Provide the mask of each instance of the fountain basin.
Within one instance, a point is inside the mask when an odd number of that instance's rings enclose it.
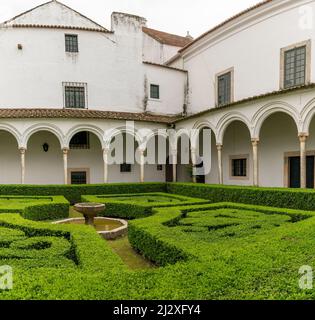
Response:
[[[98,213],[99,213],[105,210],[105,204],[97,203],[91,203],[88,202],[84,203],[79,203],[74,205],[74,208],[77,212],[82,213],[85,219],[85,224],[88,225],[94,226],[94,220]]]
[[[104,239],[109,240],[113,240],[123,236],[128,233],[128,222],[124,220],[120,219],[116,219],[103,217],[95,217],[94,220],[94,227],[99,235],[103,237]],[[85,225],[85,218],[69,218],[58,221],[52,223],[54,224],[66,224],[81,225]]]

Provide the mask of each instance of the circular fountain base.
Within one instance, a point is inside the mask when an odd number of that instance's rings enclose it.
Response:
[[[98,217],[94,218],[94,227],[99,235],[103,237],[104,239],[109,240],[113,240],[123,236],[127,234],[128,230],[128,222],[124,220],[120,219],[107,218],[103,217]],[[55,224],[66,224],[81,225],[85,225],[85,219],[83,218],[70,218],[59,221],[52,223]]]

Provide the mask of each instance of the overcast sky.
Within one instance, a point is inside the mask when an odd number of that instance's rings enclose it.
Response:
[[[149,27],[181,35],[185,35],[189,29],[191,35],[195,37],[206,31],[215,25],[244,9],[262,1],[258,0],[62,0],[60,1],[110,29],[110,14],[114,11],[119,11],[131,13],[147,18]],[[47,1],[43,0],[0,0],[0,22],[4,21],[22,12]]]

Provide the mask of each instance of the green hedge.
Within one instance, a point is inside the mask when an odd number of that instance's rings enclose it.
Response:
[[[0,198],[0,213],[19,213],[25,218],[31,220],[43,221],[44,220],[54,220],[66,218],[69,216],[69,202],[62,196],[41,197],[15,196],[8,195],[4,196],[2,195]]]
[[[107,184],[85,185],[0,185],[0,195],[13,195],[36,196],[64,196],[71,204],[79,202],[81,199],[81,195],[87,194],[91,195],[104,194],[133,193],[154,192],[166,192],[166,183],[117,183],[115,184]]]
[[[130,240],[135,247],[163,267],[146,270],[129,270],[109,245],[90,226],[70,225],[52,225],[47,223],[25,220],[18,214],[0,214],[0,265],[10,265],[13,269],[13,290],[0,291],[0,299],[43,300],[81,300],[119,300],[168,299],[184,300],[245,299],[315,299],[315,290],[301,290],[297,284],[300,277],[298,270],[300,266],[312,263],[313,257],[315,221],[314,212],[304,212],[300,210],[261,207],[227,203],[213,204],[154,209],[155,215],[130,222]],[[239,237],[218,237],[211,241],[196,241],[195,237],[174,226],[184,217],[189,218],[201,217],[209,211],[228,208],[229,214],[233,215],[233,209],[271,214],[293,217],[302,216],[296,223],[288,222],[286,217],[273,217],[273,223],[282,225],[269,230],[254,230],[253,234],[246,234]],[[242,212],[237,212],[236,219],[242,219]],[[224,216],[213,214],[214,219],[220,219]],[[250,214],[243,219],[250,219]]]
[[[180,225],[179,221],[187,216],[187,213],[197,212],[199,213],[221,209],[228,209],[230,217],[224,216],[225,220],[224,224],[228,222],[227,227],[229,223],[233,227],[238,218],[242,217],[242,214],[234,214],[233,209],[239,210],[243,211],[244,218],[244,224],[248,224],[254,228],[252,234],[255,230],[255,227],[259,222],[258,218],[254,218],[249,224],[250,218],[247,221],[245,213],[251,211],[268,215],[261,221],[263,223],[274,224],[274,231],[280,226],[280,222],[291,221],[290,225],[296,224],[296,222],[302,221],[315,216],[315,212],[288,209],[284,209],[259,206],[245,205],[233,203],[219,203],[198,206],[194,206],[167,208],[158,208],[154,209],[156,214],[146,218],[129,222],[129,228],[128,237],[133,247],[151,260],[162,266],[175,263],[184,260],[188,260],[209,259],[209,253],[205,242],[197,242],[184,230],[174,227]],[[223,224],[222,219],[220,215],[211,220],[211,224]],[[201,224],[204,227],[209,221],[211,217],[205,216]],[[192,226],[190,222],[196,220],[196,217],[192,217],[187,226]],[[200,227],[200,230],[196,230],[197,233],[202,232],[209,233]],[[224,240],[231,240],[230,235]],[[280,215],[288,217],[280,218]],[[212,229],[216,232],[216,227]],[[239,228],[238,223],[235,227]],[[221,249],[224,250],[223,244]],[[199,223],[196,223],[197,228]],[[274,215],[274,217],[267,216]]]
[[[303,210],[315,210],[315,190],[301,189],[269,188],[242,187],[236,186],[205,185],[201,184],[180,183],[167,183],[167,192],[181,195],[206,199],[213,203],[222,202],[230,202],[269,206],[274,207],[298,209]]]
[[[87,202],[93,202],[102,203],[106,204],[106,208],[104,212],[100,214],[100,216],[113,217],[117,218],[130,219],[136,219],[146,217],[152,215],[153,211],[152,210],[153,208],[181,206],[195,204],[201,204],[210,202],[202,199],[187,197],[188,196],[172,195],[164,193],[151,193],[147,193],[129,194],[97,195],[93,196],[87,195],[82,196],[82,201]],[[149,197],[158,197],[169,198],[170,201],[166,202],[142,202],[136,199],[136,198],[140,196]],[[127,200],[122,201],[115,198],[119,197],[131,198]],[[171,200],[177,200],[181,202],[171,202]]]

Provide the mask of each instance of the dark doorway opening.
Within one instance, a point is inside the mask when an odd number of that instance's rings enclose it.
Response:
[[[292,188],[300,188],[301,184],[300,175],[300,157],[296,156],[298,157],[290,157],[289,160],[289,187]],[[314,169],[315,157],[313,156],[307,156],[306,161],[306,184],[307,188],[309,188],[313,189],[314,187]]]

